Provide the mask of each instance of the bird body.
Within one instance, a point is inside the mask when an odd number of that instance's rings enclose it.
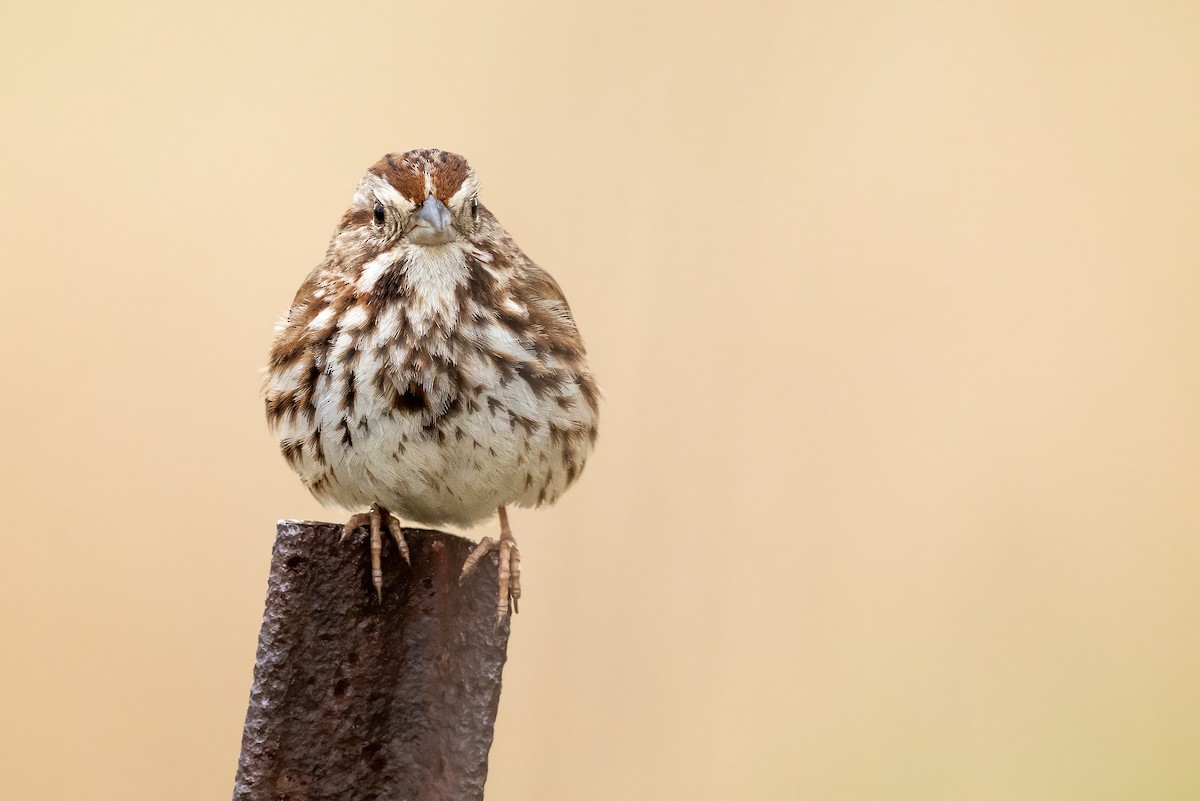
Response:
[[[599,393],[570,309],[557,283],[526,256],[492,214],[478,202],[476,177],[463,158],[437,149],[385,156],[367,172],[333,237],[324,261],[305,280],[276,336],[267,372],[266,414],[285,458],[318,500],[351,508],[376,505],[420,524],[471,526],[507,505],[534,506],[553,503],[580,475],[597,435]]]
[[[458,186],[447,185],[466,162],[442,151],[418,151],[381,161],[367,174],[335,235],[325,260],[306,280],[277,336],[268,373],[267,411],[285,457],[318,499],[350,508],[377,503],[416,523],[470,525],[491,516],[500,505],[534,506],[554,502],[581,472],[597,433],[597,389],[567,303],[554,280],[527,258],[490,213],[476,202],[473,174],[467,172]],[[446,208],[476,204],[470,232],[445,243],[418,244],[403,236],[403,210],[419,207],[427,198],[402,193],[412,186],[441,192]],[[382,224],[376,222],[375,205],[385,206]]]

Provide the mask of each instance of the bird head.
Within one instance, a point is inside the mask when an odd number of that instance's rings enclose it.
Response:
[[[398,154],[388,154],[371,167],[361,181],[353,202],[342,221],[342,229],[365,228],[386,241],[406,239],[413,244],[424,246],[443,245],[472,235],[479,224],[478,182],[472,169],[462,156],[435,149],[420,149]]]

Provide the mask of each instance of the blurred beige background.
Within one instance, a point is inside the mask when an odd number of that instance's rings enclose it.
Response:
[[[263,425],[259,374],[276,320],[323,249],[362,172],[384,152],[431,145],[466,153],[483,179],[485,202],[568,292],[607,392],[600,446],[581,483],[553,510],[516,512],[527,590],[509,656],[488,799],[1022,799],[1200,798],[1200,7],[1193,3],[1053,3],[353,4],[343,9],[210,3],[172,7],[138,0],[73,6],[9,1],[0,11],[0,83],[5,111],[0,201],[4,246],[3,484],[7,529],[0,569],[4,640],[0,773],[10,799],[211,799],[231,791],[277,517],[344,518],[317,506],[284,464]]]

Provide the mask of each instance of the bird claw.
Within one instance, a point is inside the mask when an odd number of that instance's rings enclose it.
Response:
[[[505,507],[500,507],[501,536],[498,541],[484,536],[465,561],[458,582],[461,587],[465,580],[476,568],[482,558],[493,550],[497,550],[499,554],[498,581],[497,626],[501,624],[508,613],[519,613],[519,599],[521,595],[520,570],[520,554],[508,523]]]
[[[369,544],[371,556],[371,565],[372,583],[376,592],[377,599],[382,603],[382,590],[383,584],[381,560],[382,546],[382,530],[386,527],[397,545],[399,552],[407,564],[411,565],[411,558],[408,546],[403,534],[399,519],[384,508],[374,503],[368,512],[353,515],[343,528],[342,543],[360,526],[369,526],[370,534]]]

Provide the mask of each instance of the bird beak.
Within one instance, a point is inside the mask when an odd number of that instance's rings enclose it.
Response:
[[[457,233],[452,225],[452,215],[445,205],[433,196],[427,198],[420,208],[414,213],[414,224],[408,234],[410,240],[416,244],[427,245],[442,244],[452,241],[457,238]]]

